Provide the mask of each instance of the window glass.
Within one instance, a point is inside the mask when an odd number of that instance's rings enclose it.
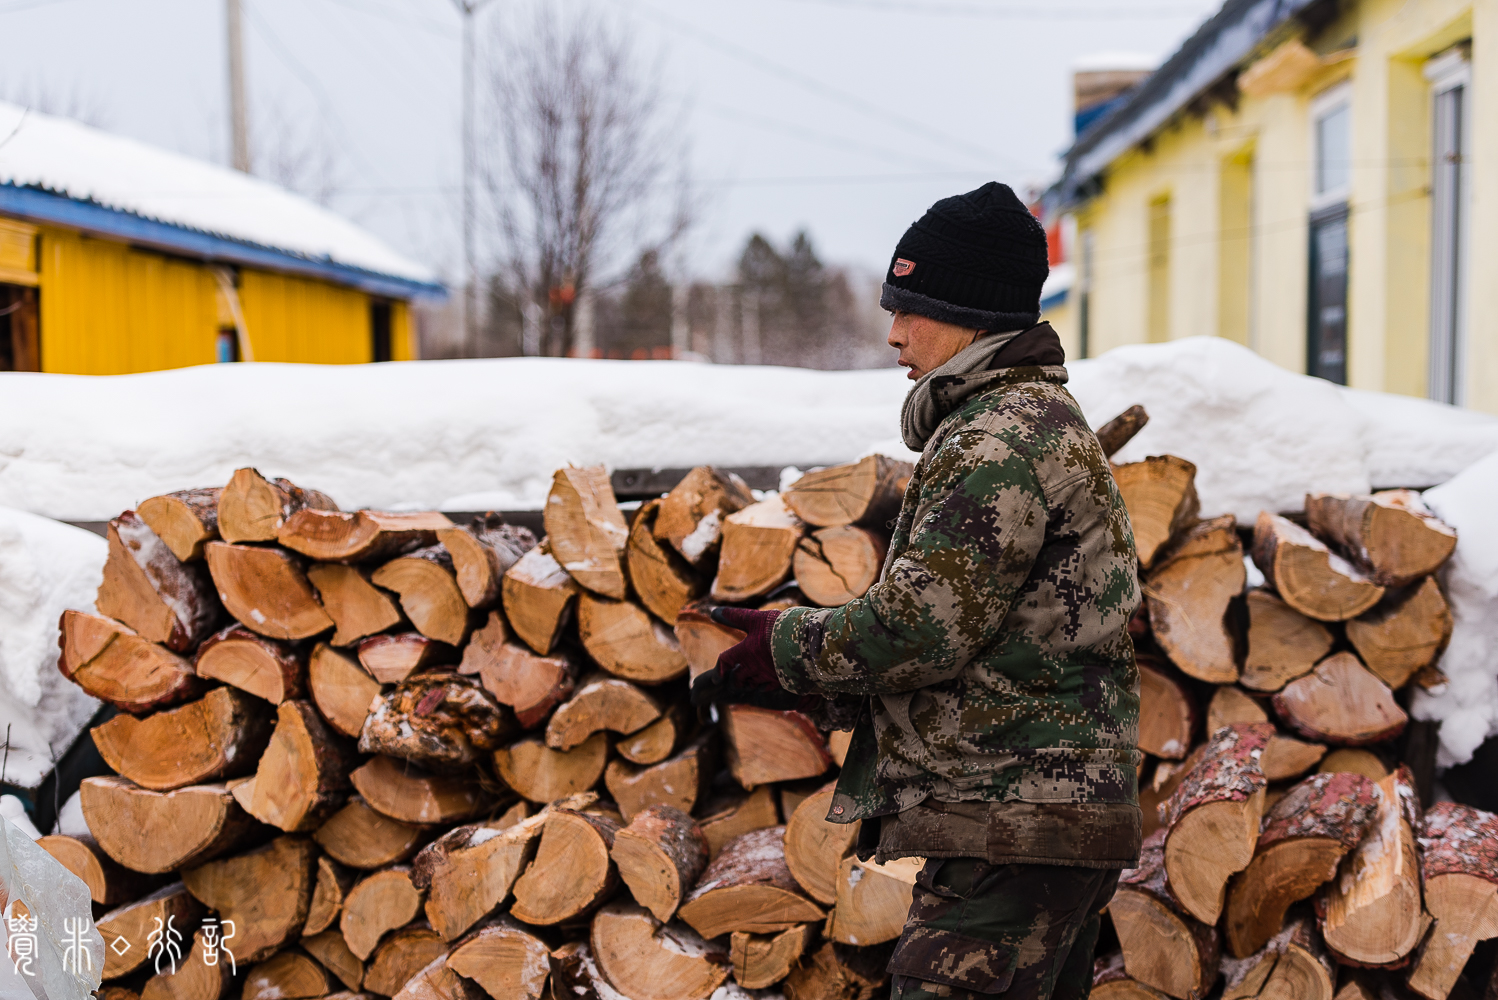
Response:
[[[1350,135],[1351,117],[1349,105],[1344,103],[1327,111],[1318,118],[1316,124],[1316,194],[1321,195],[1338,192],[1348,188],[1350,180]]]

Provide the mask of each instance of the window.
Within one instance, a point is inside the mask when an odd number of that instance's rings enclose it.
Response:
[[[1468,160],[1470,140],[1470,65],[1464,51],[1458,49],[1432,59],[1424,72],[1432,84],[1433,145],[1431,171],[1432,209],[1430,347],[1428,393],[1431,399],[1454,404],[1463,403],[1463,373],[1467,288],[1467,231],[1469,227],[1470,167]]]
[[[391,326],[391,306],[389,302],[373,301],[370,308],[372,347],[371,357],[373,362],[386,362],[392,360]]]
[[[40,371],[40,347],[38,333],[38,304],[37,288],[0,283],[0,371]]]
[[[1148,287],[1147,341],[1152,342],[1163,342],[1170,339],[1170,276],[1171,202],[1168,195],[1150,202],[1148,209],[1148,252],[1147,265]]]
[[[1309,227],[1309,251],[1307,349],[1307,373],[1341,384],[1347,383],[1349,240],[1349,199],[1352,187],[1352,122],[1349,85],[1342,84],[1320,95],[1312,104],[1314,160]]]

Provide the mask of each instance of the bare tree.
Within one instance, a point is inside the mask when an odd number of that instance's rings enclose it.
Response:
[[[280,104],[270,103],[256,120],[254,134],[259,139],[253,151],[253,173],[326,207],[344,189],[344,165],[329,137],[329,129],[321,117],[290,112]]]
[[[607,285],[611,270],[621,274],[646,251],[661,252],[684,234],[692,214],[679,129],[661,94],[658,70],[647,65],[632,45],[624,24],[593,9],[585,17],[560,15],[553,3],[541,3],[523,25],[504,24],[489,56],[492,70],[485,116],[488,134],[480,151],[480,167],[497,223],[497,261],[506,285],[526,297],[523,310],[533,334],[525,352],[562,357],[574,346],[575,304],[585,291]]]
[[[3,88],[3,99],[44,114],[73,119],[96,128],[108,128],[112,114],[107,104],[95,91],[76,85],[66,90],[50,86],[45,81],[33,80],[27,83]]]

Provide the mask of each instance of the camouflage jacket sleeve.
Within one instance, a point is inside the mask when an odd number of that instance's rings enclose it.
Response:
[[[907,692],[953,678],[997,636],[1015,598],[1029,576],[1045,539],[1046,505],[1043,487],[1022,436],[1009,433],[1011,424],[994,412],[953,432],[927,460],[930,465],[917,473],[919,495],[908,497],[895,533],[910,532],[900,554],[864,597],[836,609],[795,608],[782,614],[774,628],[772,650],[781,683],[792,692],[866,696]]]

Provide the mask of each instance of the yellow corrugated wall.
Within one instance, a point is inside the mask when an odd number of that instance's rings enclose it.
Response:
[[[257,361],[335,364],[371,362],[372,356],[369,297],[361,292],[313,280],[284,275],[245,270],[241,272],[239,292],[246,325]]]
[[[417,360],[417,355],[414,332],[408,303],[401,301],[394,301],[391,308],[391,319],[392,361]]]

